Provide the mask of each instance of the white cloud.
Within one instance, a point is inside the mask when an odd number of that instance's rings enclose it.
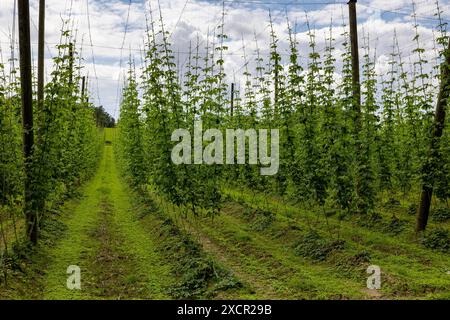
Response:
[[[128,57],[131,53],[139,66],[142,57],[141,51],[145,35],[145,13],[149,6],[142,1],[133,0],[130,8],[127,35],[121,51],[128,9],[128,1],[112,0],[89,0],[90,24],[98,81],[99,95],[102,103],[109,112],[117,116],[117,90],[122,81],[120,75],[126,71]],[[402,53],[406,58],[416,46],[412,41],[414,34],[411,17],[404,13],[411,12],[411,0],[371,0],[358,3],[358,12],[360,39],[361,47],[363,32],[370,34],[370,42],[372,49],[377,51],[377,72],[385,73],[392,49],[394,29],[396,32]],[[161,0],[161,8],[166,30],[172,34],[171,39],[176,58],[182,63],[186,60],[189,45],[194,46],[198,35],[203,49],[209,29],[211,39],[214,31],[220,23],[222,12],[222,4],[218,1],[208,1],[192,0],[186,4],[186,0]],[[226,2],[225,33],[229,36],[225,67],[230,81],[233,77],[233,72],[240,70],[242,74],[243,36],[248,59],[253,61],[256,47],[254,39],[256,33],[259,47],[266,61],[270,38],[267,6],[256,6],[233,4]],[[62,19],[67,19],[72,2],[71,16],[77,35],[79,45],[83,44],[83,54],[86,63],[83,71],[89,74],[93,102],[97,103],[97,82],[94,78],[94,68],[90,44],[86,0],[47,0],[46,27],[47,57],[46,61],[47,71],[51,68],[50,56],[56,55],[55,45],[59,42]],[[342,43],[342,21],[347,19],[348,10],[346,5],[328,5],[309,7],[288,6],[287,11],[291,23],[296,23],[297,37],[299,48],[304,62],[309,52],[305,10],[316,37],[318,50],[323,51],[325,40],[331,20],[333,20],[333,34],[338,49]],[[426,57],[431,60],[434,56],[432,27],[436,25],[434,0],[416,0],[421,45],[426,49]],[[0,0],[0,40],[4,63],[9,59],[9,38],[12,28],[12,17],[14,0]],[[285,7],[280,5],[272,5],[273,27],[279,39],[280,52],[285,55],[289,49],[285,12]],[[36,52],[37,33],[35,26],[38,20],[38,0],[31,0],[32,34],[33,52]],[[450,19],[450,0],[440,0],[444,19]],[[154,11],[154,19],[159,18],[157,0],[151,0],[150,4]],[[341,52],[336,50],[336,58]],[[388,11],[401,12],[397,14]]]

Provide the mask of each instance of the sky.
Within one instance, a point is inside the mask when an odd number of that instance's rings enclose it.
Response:
[[[127,63],[131,54],[139,69],[142,60],[146,26],[145,14],[151,8],[155,15],[159,16],[157,0],[46,0],[46,33],[45,62],[48,82],[52,64],[52,58],[58,53],[54,46],[59,43],[63,21],[70,17],[77,36],[77,46],[84,60],[83,74],[88,75],[91,100],[95,105],[102,105],[116,120],[119,114],[120,93],[127,70]],[[228,48],[225,58],[225,68],[228,82],[243,83],[244,49],[248,60],[255,59],[256,42],[263,56],[267,62],[270,40],[269,11],[272,17],[274,29],[278,37],[282,56],[286,61],[289,46],[286,15],[295,31],[301,56],[305,57],[309,54],[308,37],[308,24],[315,35],[319,52],[323,52],[331,24],[337,57],[342,53],[343,23],[348,21],[348,7],[345,0],[229,0],[224,3],[225,10],[224,31],[228,38],[226,44]],[[412,0],[358,0],[357,7],[360,56],[364,54],[364,42],[368,43],[375,58],[377,72],[381,75],[386,74],[392,50],[394,31],[397,35],[402,54],[405,59],[414,59],[414,22],[412,15]],[[199,38],[201,48],[205,46],[208,33],[211,40],[221,21],[223,6],[222,0],[160,0],[161,13],[179,66],[185,65],[190,45],[194,46]],[[433,39],[437,34],[436,0],[415,0],[420,45],[425,49],[425,59],[432,61],[437,57]],[[13,31],[17,42],[17,26],[14,28],[14,0],[0,0],[0,37],[1,59],[6,65],[11,57],[10,45]],[[36,65],[38,12],[39,0],[30,0],[32,54]],[[443,20],[450,23],[450,0],[439,0]],[[18,57],[17,45],[14,56]]]

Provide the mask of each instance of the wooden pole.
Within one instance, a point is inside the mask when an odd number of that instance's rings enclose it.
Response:
[[[81,96],[82,103],[84,100],[85,90],[86,78],[84,75],[82,78]]]
[[[366,202],[366,199],[362,199],[364,196],[364,183],[367,186],[368,181],[364,181],[369,172],[366,155],[368,151],[365,147],[362,139],[361,92],[360,69],[358,36],[356,4],[358,0],[349,0],[348,4],[349,8],[350,41],[351,47],[352,71],[352,103],[353,109],[351,115],[354,122],[354,126],[353,137],[355,141],[355,162],[356,170],[355,181],[356,209],[358,213],[364,213],[366,210],[365,206]]]
[[[235,84],[233,83],[231,83],[231,117],[233,117],[234,109],[234,96]]]
[[[73,43],[69,43],[69,64],[70,74],[69,81],[69,85],[72,85],[73,81],[73,64],[74,60]]]
[[[434,173],[439,167],[444,165],[439,154],[440,142],[445,124],[447,102],[450,96],[450,41],[448,47],[444,54],[444,60],[441,66],[441,81],[435,113],[434,123],[428,156],[423,167],[423,176],[424,174],[421,196],[421,200],[416,219],[416,232],[421,232],[425,230],[427,225],[430,209],[433,191],[433,187],[435,178]]]
[[[85,92],[87,87],[88,89],[89,87],[89,76],[87,76],[85,82]],[[86,103],[89,104],[89,96],[87,96],[86,99]]]
[[[351,49],[352,65],[352,77],[353,89],[354,107],[356,112],[358,113],[360,112],[361,98],[360,75],[359,54],[358,36],[357,25],[357,21],[356,6],[357,0],[351,0],[348,2],[349,8],[350,34]]]
[[[45,28],[45,0],[40,0],[39,5],[38,40],[38,90],[37,94],[38,106],[38,112],[37,110],[39,116],[38,121],[38,142],[41,138],[41,134],[39,130],[42,124],[43,120],[41,114],[44,108],[44,58]]]
[[[352,73],[352,103],[353,109],[352,116],[354,123],[354,127],[353,136],[355,140],[356,163],[355,190],[357,201],[358,204],[361,194],[361,187],[364,168],[364,160],[360,158],[363,156],[363,145],[360,138],[361,132],[361,93],[360,74],[359,53],[356,6],[357,0],[349,0],[348,4],[349,8],[350,41],[351,45]],[[361,213],[358,205],[356,210]]]
[[[44,54],[45,20],[45,0],[40,0],[39,5],[39,10],[38,45],[38,105],[40,111],[43,107],[44,91]]]
[[[25,196],[24,210],[27,224],[26,227],[27,236],[32,243],[36,244],[38,236],[38,225],[37,212],[34,208],[34,196],[32,186],[33,181],[32,176],[32,157],[34,141],[33,126],[32,84],[31,63],[30,25],[29,6],[29,0],[18,0],[19,32],[20,65],[21,85],[22,110],[23,126],[23,147],[25,174],[24,190]]]

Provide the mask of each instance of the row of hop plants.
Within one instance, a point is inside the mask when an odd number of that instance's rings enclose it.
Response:
[[[126,172],[136,186],[149,186],[166,197],[175,204],[193,212],[217,213],[220,209],[221,187],[231,185],[282,195],[308,206],[320,206],[364,214],[372,212],[383,193],[392,192],[406,195],[417,190],[423,178],[421,170],[429,143],[439,72],[440,57],[447,43],[446,26],[441,17],[442,13],[436,1],[439,24],[436,29],[435,48],[436,60],[426,61],[415,13],[413,47],[409,62],[403,56],[395,33],[387,73],[377,74],[375,64],[377,58],[368,34],[363,34],[362,81],[362,100],[360,113],[355,107],[353,92],[350,46],[348,28],[343,21],[341,35],[344,40],[338,51],[332,23],[326,38],[325,50],[318,50],[315,31],[308,25],[309,48],[299,47],[294,26],[287,21],[289,49],[288,59],[284,59],[270,14],[270,54],[264,58],[255,39],[254,61],[249,61],[244,43],[243,84],[234,91],[232,110],[224,64],[227,49],[227,37],[224,31],[225,11],[213,37],[208,36],[204,51],[198,38],[195,44],[190,46],[186,67],[182,68],[177,65],[161,15],[156,20],[151,11],[148,17],[147,40],[141,79],[136,78],[136,68],[131,58],[129,75],[124,87],[119,126],[120,133],[118,155]],[[171,133],[180,127],[194,131],[194,120],[203,120],[203,128],[280,129],[280,168],[276,176],[260,176],[259,165],[176,165],[171,162],[171,152],[176,142],[171,142]],[[450,145],[449,132],[446,128],[441,146],[442,166],[437,168],[436,197],[445,202],[450,196]],[[336,80],[336,73],[341,74],[341,80]]]
[[[56,212],[59,206],[65,198],[73,194],[77,187],[93,174],[100,155],[101,137],[96,127],[94,114],[95,108],[88,100],[88,91],[82,93],[80,88],[82,61],[76,50],[76,44],[65,22],[57,55],[53,59],[53,67],[44,90],[44,102],[40,108],[36,98],[33,103],[35,143],[34,143],[31,169],[33,201],[31,206],[37,213],[39,226],[43,225],[47,216]],[[10,61],[9,66],[11,70],[7,73],[5,64],[0,64],[0,255],[3,262],[15,246],[28,242],[24,230],[25,220],[23,215],[25,171],[22,150],[22,122],[19,73],[14,67],[14,61]]]

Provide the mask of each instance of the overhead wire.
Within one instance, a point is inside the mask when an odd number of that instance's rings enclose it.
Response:
[[[91,50],[92,60],[93,66],[94,76],[96,80],[97,90],[97,97],[99,105],[100,106],[102,105],[100,97],[99,83],[97,74],[95,58],[93,42],[92,38],[91,25],[90,17],[89,4],[89,0],[86,0],[86,8],[87,20],[88,24],[89,38]]]
[[[130,0],[129,1],[128,6],[127,15],[124,32],[120,49],[119,73],[117,81],[116,100],[115,106],[114,113],[113,117],[116,119],[117,110],[119,107],[120,102],[119,98],[120,92],[120,83],[122,71],[123,57],[123,51],[128,30],[129,20],[131,8],[132,1]]]
[[[97,72],[96,57],[94,52],[94,48],[102,48],[116,50],[120,50],[119,76],[117,82],[117,92],[119,91],[120,82],[123,64],[123,52],[128,31],[130,14],[132,1],[130,0],[128,4],[128,10],[124,33],[120,47],[111,46],[95,45],[93,44],[89,7],[89,0],[86,0],[86,10],[89,33],[89,44],[85,44],[91,47],[92,61],[94,74],[96,81],[98,103],[101,105],[101,102],[99,86],[99,78]],[[297,5],[301,6],[318,5],[343,5],[347,3],[342,1],[329,1],[313,2],[289,1],[237,0],[233,1],[227,0],[218,0],[217,3],[225,3],[230,6],[240,4],[263,5],[270,5],[275,4],[281,6],[288,6]],[[405,12],[402,8],[396,9],[383,9],[362,3],[358,3],[360,6],[383,12],[399,15],[413,15],[413,12]],[[180,23],[188,5],[190,0],[186,0],[169,38],[172,37]],[[242,54],[238,52],[243,49],[241,47],[230,52],[224,52],[224,56],[236,56]],[[416,18],[425,20],[440,21],[436,17],[432,17],[416,14]],[[145,49],[141,48],[130,48],[130,51],[145,52]],[[189,52],[182,50],[175,51],[175,53],[188,55]],[[118,93],[116,99],[116,109],[113,113],[116,114],[119,97]],[[46,42],[47,49],[51,56],[51,51],[48,42]],[[267,26],[257,35],[260,35],[267,30],[268,26]],[[288,57],[289,53],[280,52],[279,54]],[[188,58],[188,56],[181,65],[181,69],[185,65]],[[246,65],[244,64],[235,72],[239,72]],[[204,39],[197,45],[201,46],[205,40]],[[271,53],[262,52],[259,54],[264,55]],[[248,53],[249,56],[257,54],[252,53]],[[442,18],[442,21],[450,21]],[[343,40],[335,42],[335,45]],[[36,28],[34,21],[32,21],[35,28]],[[220,14],[221,9],[216,15]],[[104,77],[101,79],[108,79]],[[281,14],[281,9],[279,14]]]
[[[183,7],[179,17],[174,27],[174,28],[168,38],[169,39],[171,38],[175,31],[179,23],[180,22],[186,8],[190,0],[186,0],[186,1]]]

